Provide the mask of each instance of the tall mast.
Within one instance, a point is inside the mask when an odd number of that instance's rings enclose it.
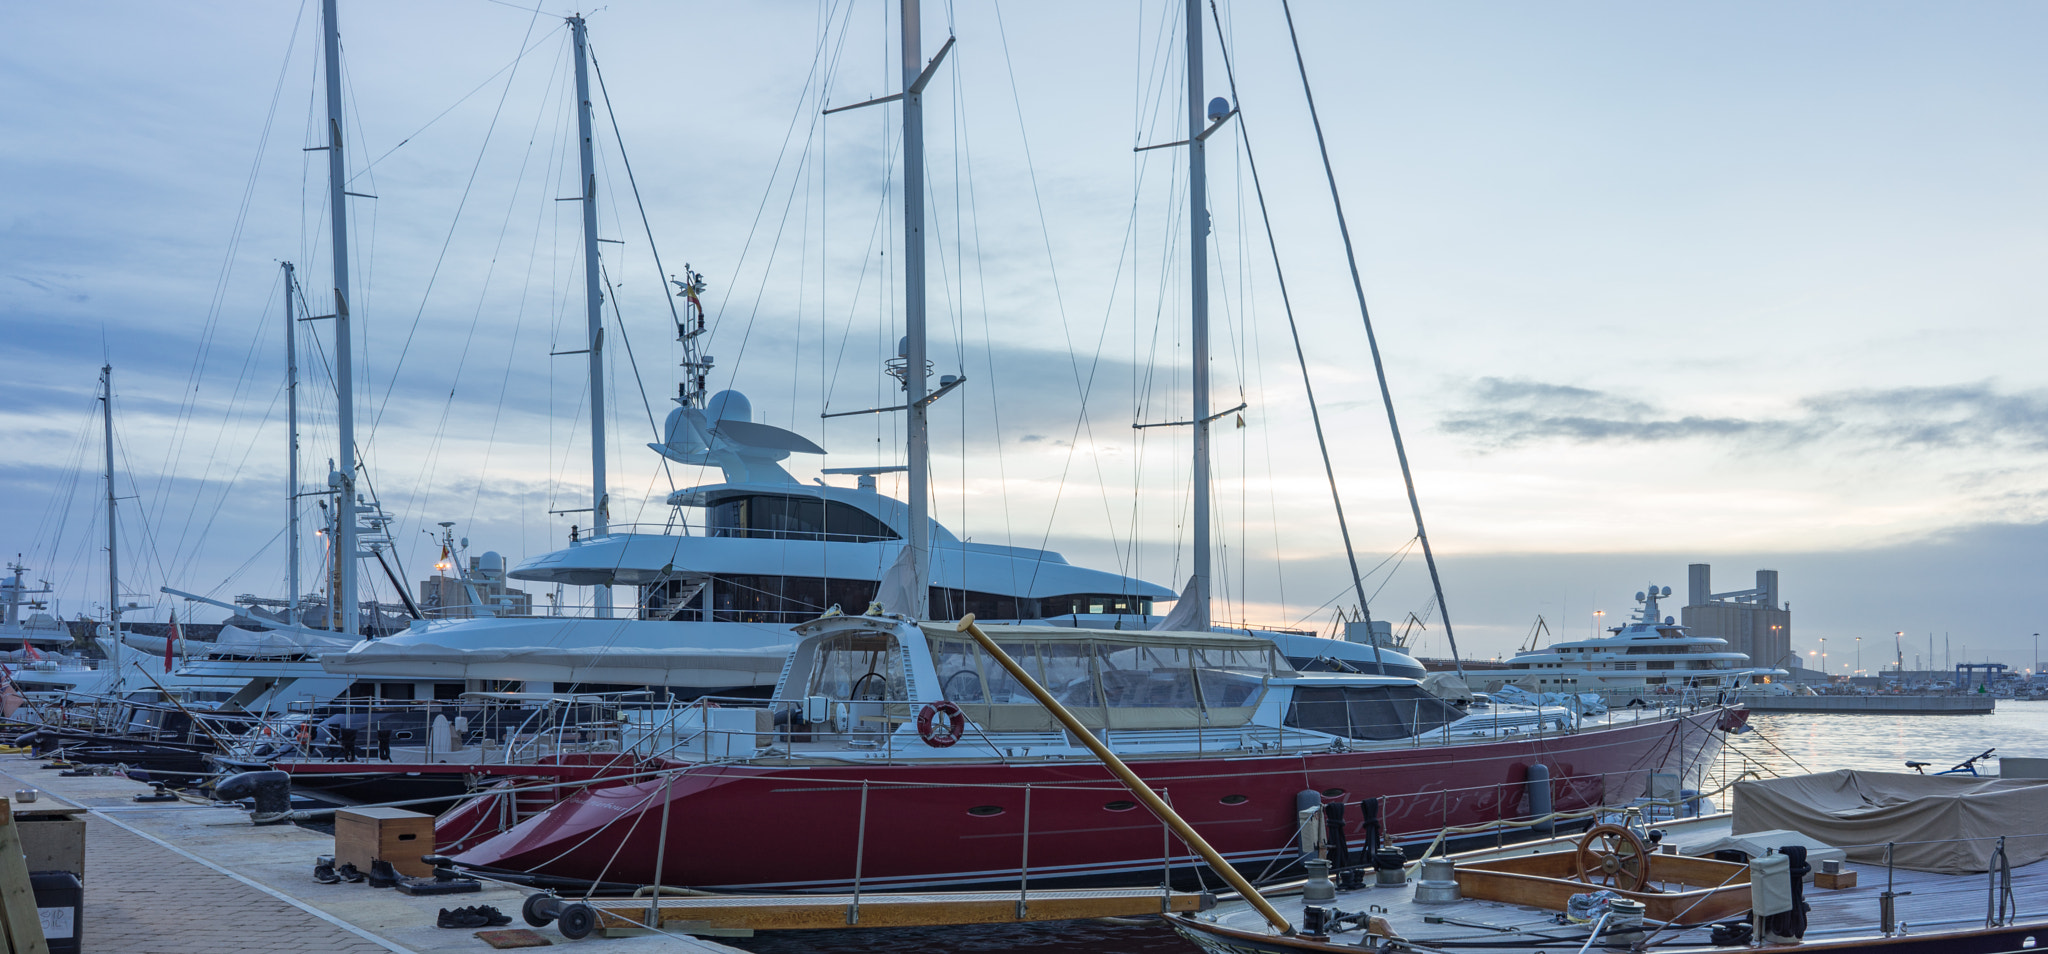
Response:
[[[334,304],[335,368],[340,466],[329,479],[338,496],[335,524],[335,560],[340,591],[330,597],[340,604],[340,631],[352,637],[360,632],[357,590],[357,504],[353,393],[352,350],[350,327],[347,216],[337,0],[323,0],[323,20],[325,40],[325,75],[330,139],[328,143]]]
[[[1207,631],[1211,626],[1211,503],[1208,287],[1206,252],[1209,218],[1206,207],[1206,169],[1204,137],[1199,133],[1204,128],[1202,19],[1199,0],[1186,0],[1186,39],[1188,162],[1189,172],[1189,247],[1193,412],[1193,499],[1194,545],[1192,598],[1198,601],[1198,610],[1190,626],[1195,631]]]
[[[287,353],[288,455],[288,482],[286,499],[289,511],[289,581],[287,622],[295,627],[300,625],[300,536],[297,498],[299,482],[299,445],[296,360],[294,298],[296,283],[294,265],[284,261],[284,293],[285,341]]]
[[[118,570],[117,529],[116,513],[117,501],[114,478],[114,462],[111,397],[111,365],[102,367],[102,391],[104,439],[107,524],[108,596],[110,639],[113,655],[110,661],[114,668],[113,693],[117,698],[123,694],[124,678],[122,663],[121,609]]]
[[[592,103],[588,85],[586,23],[580,15],[568,18],[574,39],[581,168],[581,202],[583,218],[588,334],[588,355],[591,420],[592,486],[592,538],[601,537],[608,532],[604,383],[602,353],[602,292],[597,233],[592,125]],[[599,584],[594,591],[595,614],[599,617],[612,616],[610,586]]]
[[[906,363],[903,380],[906,390],[909,526],[908,545],[912,552],[912,605],[909,615],[921,619],[929,616],[929,577],[930,555],[928,503],[929,459],[928,449],[926,308],[924,179],[922,114],[921,15],[919,0],[901,0],[901,58],[903,85],[904,178],[903,182]]]

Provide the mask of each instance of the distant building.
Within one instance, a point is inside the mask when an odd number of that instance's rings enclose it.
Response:
[[[494,551],[488,551],[479,557],[471,557],[467,583],[458,576],[440,574],[419,582],[421,612],[429,619],[462,618],[484,615],[474,608],[478,601],[492,608],[496,616],[531,616],[532,597],[524,591],[507,587],[503,557]]]
[[[1790,669],[1799,666],[1800,659],[1792,653],[1789,608],[1779,600],[1778,572],[1774,570],[1757,570],[1755,588],[1714,594],[1710,582],[1710,565],[1693,563],[1688,569],[1688,601],[1682,610],[1682,623],[1695,635],[1716,636],[1728,640],[1730,649],[1747,654],[1755,664]]]

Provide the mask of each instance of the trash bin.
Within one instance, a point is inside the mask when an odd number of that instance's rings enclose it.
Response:
[[[81,950],[82,904],[83,898],[82,887],[77,877],[69,872],[33,872],[30,878],[44,936],[51,954],[78,954]]]

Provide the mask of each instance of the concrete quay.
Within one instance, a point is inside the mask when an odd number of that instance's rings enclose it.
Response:
[[[1744,696],[1741,702],[1754,713],[1824,713],[1902,715],[1980,715],[1993,713],[1996,699],[1988,694],[1960,693],[1956,694],[1904,694],[1777,696]]]
[[[0,784],[8,794],[26,787],[40,790],[39,807],[52,802],[88,808],[83,915],[79,936],[84,951],[141,954],[472,954],[494,950],[470,929],[441,929],[433,926],[438,909],[488,903],[514,917],[509,929],[527,927],[518,917],[523,891],[487,883],[480,893],[417,898],[360,883],[323,885],[311,879],[315,856],[333,853],[333,837],[290,825],[255,826],[236,808],[182,802],[145,804],[132,801],[150,787],[119,776],[64,777],[26,755],[0,755]],[[534,930],[553,945],[612,954],[744,954],[733,947],[676,934],[570,941],[550,927]]]

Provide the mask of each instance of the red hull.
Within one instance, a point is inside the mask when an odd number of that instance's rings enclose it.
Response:
[[[1185,846],[1167,842],[1163,825],[1139,807],[1098,763],[762,767],[743,765],[696,765],[664,780],[586,789],[547,812],[461,853],[464,863],[590,880],[737,889],[841,890],[855,883],[875,889],[1017,881],[1027,859],[1031,882],[1078,879],[1157,883],[1170,844],[1176,868],[1193,860]],[[1292,857],[1297,792],[1343,793],[1345,802],[1380,797],[1385,831],[1402,840],[1427,839],[1447,825],[1483,824],[1528,815],[1526,776],[1532,763],[1548,766],[1557,811],[1617,804],[1642,795],[1647,774],[1698,765],[1718,744],[1718,709],[1684,717],[1569,735],[1452,746],[1366,752],[1136,761],[1130,765],[1234,865],[1283,867]],[[1354,846],[1360,834],[1359,812],[1347,813]],[[654,873],[665,824],[667,835],[659,880]]]

